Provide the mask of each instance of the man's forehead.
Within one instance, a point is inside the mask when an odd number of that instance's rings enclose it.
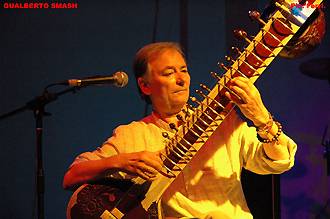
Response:
[[[171,48],[167,48],[169,49],[165,49],[158,51],[157,51],[153,53],[149,56],[149,63],[155,61],[159,60],[162,57],[170,57],[174,55],[179,55],[185,62],[185,59],[183,55],[183,54],[175,49]]]

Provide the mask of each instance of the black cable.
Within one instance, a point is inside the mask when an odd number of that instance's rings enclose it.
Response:
[[[152,42],[156,42],[156,38],[158,26],[158,22],[159,6],[159,0],[155,0],[155,9],[154,20],[153,31],[152,38]]]
[[[158,23],[159,7],[159,0],[155,0],[155,8],[154,21],[152,37],[152,41],[153,43],[156,42],[157,31],[158,27]],[[147,102],[145,102],[144,115],[145,116],[147,116],[148,115],[149,107],[150,104]]]

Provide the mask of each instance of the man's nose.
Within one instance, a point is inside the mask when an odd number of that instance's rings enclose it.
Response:
[[[177,73],[176,80],[177,85],[182,86],[186,85],[185,84],[185,82],[184,75],[182,73]]]

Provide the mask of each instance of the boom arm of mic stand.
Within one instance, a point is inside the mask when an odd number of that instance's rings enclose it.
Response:
[[[71,92],[75,93],[79,88],[80,87],[74,87],[63,90],[57,93],[51,93],[46,90],[44,92],[42,95],[35,98],[30,101],[29,101],[23,106],[15,109],[9,112],[0,115],[0,120],[2,120],[10,117],[26,110],[31,110],[35,111],[35,110],[52,102],[58,99],[58,97],[66,93]]]

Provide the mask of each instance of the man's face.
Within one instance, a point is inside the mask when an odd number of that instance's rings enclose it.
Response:
[[[171,115],[179,112],[188,100],[189,96],[190,76],[184,59],[180,53],[173,49],[170,49],[154,55],[149,61],[148,65],[149,71],[144,78],[146,88],[141,90],[150,97],[154,110],[161,114]]]

